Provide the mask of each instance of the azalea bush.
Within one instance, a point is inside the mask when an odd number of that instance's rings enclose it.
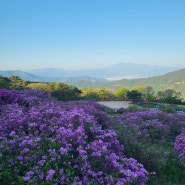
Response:
[[[182,128],[185,128],[185,115],[173,114],[163,113],[165,112],[159,111],[141,111],[137,112],[131,112],[120,115],[118,115],[115,119],[115,125],[120,125],[120,124],[126,127],[128,127],[127,130],[128,132],[132,132],[137,141],[146,140],[151,143],[159,143],[167,141],[175,141],[176,136],[180,134]]]
[[[181,161],[184,160],[183,156],[183,152],[185,148],[183,144],[184,140],[183,141],[184,135],[177,136],[181,133],[181,129],[185,128],[185,115],[173,114],[165,113],[161,111],[141,111],[137,112],[132,112],[124,113],[120,115],[116,115],[114,119],[114,128],[117,134],[120,143],[124,145],[124,152],[128,157],[132,157],[136,159],[144,165],[147,170],[156,174],[155,176],[150,178],[150,184],[169,184],[166,182],[171,182],[177,184],[184,182],[184,178],[185,172],[181,165],[179,165],[179,160],[173,149],[175,140],[176,138],[176,150],[180,157]]]
[[[184,166],[185,168],[185,129],[183,129],[181,134],[178,136],[177,137],[175,142],[175,146],[174,148],[177,154],[179,155],[180,161]]]
[[[83,102],[73,102],[65,103],[57,101],[48,95],[40,92],[32,91],[16,91],[0,90],[0,162],[0,184],[4,185],[7,184],[39,184],[43,185],[72,184],[76,185],[97,184],[117,185],[130,184],[142,185],[146,184],[148,177],[148,173],[141,163],[137,162],[134,158],[128,158],[124,153],[124,146],[120,144],[117,138],[117,134],[111,128],[110,120],[104,111],[105,107],[93,103]]]

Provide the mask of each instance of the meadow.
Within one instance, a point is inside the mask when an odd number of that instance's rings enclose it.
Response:
[[[118,110],[117,112],[103,105],[88,101],[67,101],[69,102],[58,101],[49,94],[33,90],[10,90],[0,89],[0,96],[0,185],[22,185],[26,184],[33,185],[96,185],[102,184],[109,185],[183,185],[185,181],[185,115],[168,113],[163,112],[158,110],[132,111],[125,109]]]

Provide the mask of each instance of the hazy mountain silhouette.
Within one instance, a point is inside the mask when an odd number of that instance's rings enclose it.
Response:
[[[156,76],[162,75],[166,73],[174,71],[180,69],[176,67],[154,66],[156,65],[133,64],[135,63],[120,63],[115,65],[101,68],[93,69],[72,70],[68,70],[53,68],[30,70],[28,72],[35,75],[39,76],[50,77],[73,77],[88,76],[96,78],[116,79],[127,78],[138,78]]]
[[[87,76],[73,77],[61,77],[39,76],[29,73],[19,70],[10,70],[6,71],[0,71],[0,76],[6,77],[15,76],[19,76],[21,79],[29,81],[38,82],[57,82],[70,83],[74,83],[78,81],[82,81],[97,82],[104,82],[108,81],[108,80],[101,78],[96,78]]]

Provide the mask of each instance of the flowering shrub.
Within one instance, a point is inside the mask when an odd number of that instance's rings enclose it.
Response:
[[[34,105],[32,104],[37,104],[42,102],[46,100],[44,99],[55,99],[49,95],[51,94],[47,94],[43,92],[34,90],[10,90],[12,91],[5,89],[1,89],[0,92],[0,105],[13,104],[17,103],[18,105],[26,107]]]
[[[18,94],[13,92],[14,91],[10,91],[5,89],[1,89],[0,92],[0,104],[2,105],[6,104],[4,105],[9,104],[22,102],[20,101],[23,100],[22,96]]]
[[[0,94],[4,94],[1,99],[0,120],[0,183],[3,184],[49,184],[79,184],[107,184],[111,185],[136,184],[140,185],[145,184],[147,180],[148,172],[144,169],[142,164],[138,163],[135,159],[126,157],[123,153],[123,147],[117,139],[117,135],[113,130],[109,129],[109,123],[108,118],[104,112],[104,108],[94,103],[82,102],[75,103],[75,102],[64,103],[53,100],[49,100],[46,95],[31,91],[8,91],[3,90]],[[25,110],[25,104],[19,103],[19,99],[28,103]]]
[[[164,169],[170,164],[171,164],[169,168],[171,168],[176,165],[176,161],[174,160],[176,157],[174,152],[173,154],[173,146],[176,136],[180,133],[182,128],[185,128],[185,115],[171,114],[165,113],[161,111],[144,111],[140,112],[133,112],[125,113],[121,115],[117,115],[114,120],[114,128],[117,134],[117,136],[121,144],[124,145],[124,152],[128,157],[132,157],[136,159],[143,164],[148,171],[153,171],[158,174],[162,174]],[[159,182],[162,184],[165,182]]]
[[[178,136],[177,137],[175,142],[175,146],[174,148],[176,152],[179,156],[181,162],[185,167],[185,129],[181,131],[183,132]]]
[[[137,141],[143,140],[147,140],[147,142],[156,143],[160,143],[165,141],[166,140],[175,141],[176,136],[179,135],[182,128],[185,128],[185,115],[170,114],[159,111],[143,111],[139,112],[131,112],[120,115],[122,116],[117,116],[116,121],[115,119],[116,124],[122,124],[127,130],[127,132],[132,132]]]
[[[113,111],[113,110],[103,105],[98,104],[93,102],[85,101],[73,101],[65,103],[63,102],[61,106],[66,109],[66,108],[69,109],[72,107],[76,107],[78,110],[78,106],[79,107],[83,108],[85,112],[89,114],[94,116],[95,117],[97,122],[102,125],[103,128],[110,128],[112,123],[110,120],[110,118],[107,114],[107,112],[112,113]]]

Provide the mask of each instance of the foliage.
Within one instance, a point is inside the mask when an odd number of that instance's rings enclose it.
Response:
[[[146,102],[151,102],[156,100],[155,93],[152,87],[151,86],[147,86],[149,87],[144,88],[142,95],[143,96],[143,100],[148,101]]]
[[[10,89],[25,89],[27,84],[27,81],[21,79],[17,76],[11,76],[10,78],[9,76],[10,84],[9,85]]]
[[[137,91],[141,93],[141,95],[144,91],[144,88],[141,86],[135,86],[131,88],[131,91]]]
[[[127,89],[123,87],[119,89],[115,92],[116,99],[117,98],[119,100],[127,100],[127,95],[128,89]]]
[[[82,95],[81,97],[86,100],[99,101],[101,100],[104,101],[114,100],[115,98],[114,94],[111,90],[105,89],[83,89],[82,91]]]
[[[180,92],[176,92],[176,91],[172,89],[168,89],[164,91],[159,91],[157,94],[157,98],[159,102],[174,104],[180,104],[182,103],[181,94]]]
[[[166,105],[167,106],[163,105],[161,105],[159,106],[159,110],[160,110],[167,113],[176,113],[176,111],[175,107]]]
[[[54,83],[49,83],[46,89],[47,91],[48,92],[49,92],[55,97],[59,100],[67,101],[68,100],[77,100],[81,92],[80,90],[75,87],[67,85],[63,83],[56,83],[52,82]]]
[[[60,102],[53,99],[48,95],[41,92],[33,91],[13,91],[3,90],[1,98],[6,96],[11,101],[1,101],[0,114],[0,167],[0,184],[4,185],[7,184],[42,184],[46,185],[55,184],[76,184],[80,185],[93,184],[107,184],[111,185],[118,184],[133,184],[137,185],[146,184],[148,173],[141,164],[132,158],[127,158],[124,154],[123,147],[117,139],[117,136],[114,130],[110,129],[111,125],[110,120],[105,111],[105,107],[91,102]],[[18,102],[27,102],[26,106]]]
[[[51,93],[51,95],[58,99],[59,100],[65,101],[70,100],[77,100],[79,97],[81,93],[81,91],[75,87],[62,83],[58,83],[52,82],[47,84],[45,83],[31,83],[27,85],[27,87],[33,89],[40,90],[44,92]]]
[[[82,92],[81,97],[84,99],[94,101],[99,101],[98,90],[99,89],[83,89]]]
[[[1,77],[0,75],[0,89],[4,89],[2,88],[8,89],[9,88],[10,80],[8,78],[4,77]]]
[[[124,151],[127,156],[135,158],[139,161],[145,166],[148,171],[157,173],[149,178],[149,184],[166,184],[170,183],[179,184],[183,184],[184,181],[185,169],[180,165],[177,157],[173,150],[173,146],[176,138],[177,137],[176,144],[179,152],[182,155],[184,148],[182,140],[183,136],[178,136],[181,132],[181,128],[185,128],[185,115],[169,114],[159,111],[144,111],[140,112],[131,112],[125,113],[121,115],[117,115],[114,119],[114,128],[118,136],[120,143],[124,145]]]
[[[137,102],[141,101],[142,94],[138,91],[136,90],[132,90],[127,92],[127,96],[130,101],[131,99],[133,103],[137,103]]]
[[[126,107],[126,112],[132,112],[143,111],[147,110],[147,109],[141,106],[136,105],[133,105],[129,106],[127,109]]]
[[[109,88],[112,88],[108,85],[107,88],[91,89],[86,89],[80,90],[76,87],[62,83],[57,83],[53,82],[49,83],[31,82],[23,80],[16,76],[12,76],[8,78],[4,77],[0,77],[0,90],[1,88],[12,89],[31,89],[40,90],[44,92],[52,93],[52,95],[56,97],[59,100],[67,101],[68,100],[72,100],[83,99],[87,100],[98,101],[103,100],[101,101],[118,100],[125,100],[130,99],[135,103],[136,103],[141,100],[148,102],[156,101],[165,103],[176,104],[184,104],[183,99],[183,92],[181,90],[182,93],[178,92],[177,92],[173,89],[168,88],[163,91],[159,91],[155,95],[154,88],[151,86],[144,87],[140,86],[133,86],[130,91],[125,87],[122,86],[115,92]],[[115,84],[116,88],[119,85]],[[75,84],[78,86],[78,83]],[[97,87],[99,87],[98,84]]]
[[[181,131],[183,132],[177,137],[175,142],[175,146],[174,148],[176,152],[179,156],[181,162],[185,167],[185,129]]]
[[[119,112],[113,114],[112,110],[104,106],[88,101],[79,101],[61,102],[46,93],[33,90],[9,90],[1,89],[0,92],[0,178],[0,184],[4,185],[11,184],[39,184],[43,185],[58,184],[110,184],[157,185],[167,185],[171,184],[178,185],[183,185],[185,173],[184,162],[184,141],[185,115],[165,113],[161,111],[147,111],[137,106],[131,109],[124,109]]]
[[[62,83],[57,83],[53,82],[49,83],[35,83],[23,80],[16,76],[12,76],[8,78],[0,77],[0,88],[13,89],[29,89],[40,90],[44,92],[50,93],[56,98],[59,100],[67,101],[68,100],[77,100],[80,96],[81,92],[82,91],[77,88],[73,86]]]
[[[98,93],[99,99],[104,101],[113,100],[114,99],[114,95],[113,95],[112,91],[105,89],[100,89]]]
[[[29,83],[27,86],[27,88],[41,91],[46,91],[48,84],[44,83]]]
[[[176,91],[181,92],[182,94],[183,99],[185,99],[185,85],[184,87],[185,81],[185,69],[183,69],[177,71],[165,74],[165,75],[146,78],[134,79],[124,79],[115,81],[105,82],[91,82],[85,81],[87,82],[81,81],[76,83],[76,81],[74,84],[76,87],[81,88],[98,88],[100,89],[105,88],[109,89],[108,88],[113,90],[116,91],[120,88],[124,87],[128,89],[131,89],[136,86],[140,86],[144,88],[149,86],[153,88],[155,92],[155,93],[159,91],[163,91],[168,89],[172,89]]]

